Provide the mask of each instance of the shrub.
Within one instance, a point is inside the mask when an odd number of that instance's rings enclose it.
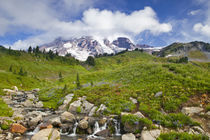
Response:
[[[131,114],[127,114],[129,115],[123,115],[121,119],[121,120],[123,124],[127,123],[131,125],[138,125],[139,124],[144,127],[145,126],[150,129],[155,128],[155,127],[152,122],[152,121],[147,118],[139,118],[138,116]]]
[[[169,133],[162,134],[156,139],[159,140],[208,140],[208,137],[207,136],[199,135],[194,135],[186,133],[181,133],[171,132]]]

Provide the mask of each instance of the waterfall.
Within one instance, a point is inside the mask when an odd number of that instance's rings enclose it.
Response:
[[[115,134],[116,136],[120,136],[121,135],[120,130],[120,122],[119,122],[115,119],[113,119],[113,121],[115,125]]]
[[[37,127],[31,132],[26,133],[26,135],[33,135],[39,132],[40,128],[40,124],[41,125],[40,123],[38,126],[37,124]]]
[[[78,122],[77,122],[74,124],[73,133],[69,134],[68,136],[72,137],[76,136],[76,131],[78,124]]]
[[[94,130],[93,134],[88,136],[87,138],[97,138],[104,139],[104,138],[96,136],[94,135],[97,133],[101,131],[106,129],[107,125],[107,123],[106,123],[101,127],[99,127],[99,125],[98,121],[96,121],[94,127],[93,131]]]

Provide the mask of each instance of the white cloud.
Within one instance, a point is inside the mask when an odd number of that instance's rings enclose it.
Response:
[[[34,46],[49,42],[60,36],[67,38],[74,37],[78,37],[86,35],[94,36],[100,38],[107,38],[112,39],[118,36],[125,36],[134,37],[144,31],[148,31],[154,35],[158,35],[162,33],[170,32],[172,28],[171,24],[167,23],[160,23],[154,10],[150,7],[146,7],[142,10],[135,11],[130,14],[128,14],[117,11],[102,10],[91,8],[83,12],[83,15],[80,20],[72,21],[62,19],[63,13],[56,12],[60,10],[52,7],[52,3],[56,1],[47,0],[44,2],[41,0],[6,0],[0,0],[0,13],[1,11],[5,14],[3,15],[0,14],[1,34],[2,35],[5,33],[11,32],[11,29],[16,30],[19,32],[23,31],[25,26],[30,31],[28,32],[37,31],[41,32],[41,34],[28,37],[26,40],[20,40],[14,43],[12,46],[17,49],[21,49],[26,48],[30,45]],[[76,2],[72,0],[63,0],[61,1],[67,5],[63,6],[68,10],[73,6],[75,7],[78,6],[89,7],[92,5],[88,2],[91,0],[79,0]]]
[[[195,24],[193,28],[195,30],[193,31],[200,32],[202,34],[210,37],[210,25],[206,24],[208,25],[203,25],[202,23],[198,23],[196,24]]]
[[[194,16],[199,14],[200,12],[201,14],[201,10],[199,9],[197,10],[193,10],[188,13],[188,15],[190,15]]]
[[[205,12],[205,15],[206,19],[202,24],[201,22],[197,23],[193,26],[193,30],[198,33],[204,36],[205,37],[210,37],[210,1],[204,0],[198,0],[199,2],[204,4],[206,9],[204,12]]]

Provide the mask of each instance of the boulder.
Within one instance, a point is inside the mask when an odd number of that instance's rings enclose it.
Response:
[[[97,111],[97,114],[103,114],[103,112],[108,108],[103,104],[102,103]]]
[[[134,115],[138,116],[140,118],[145,118],[145,116],[140,112],[136,112]]]
[[[41,101],[38,102],[34,105],[38,108],[42,108],[43,106],[43,102]]]
[[[157,130],[152,130],[148,131],[144,130],[141,132],[141,139],[139,140],[156,140],[159,136],[161,132],[159,129],[155,129]]]
[[[158,97],[162,96],[163,92],[161,90],[159,93],[158,91],[155,95],[155,97]]]
[[[206,117],[210,119],[210,111],[209,111],[204,115],[208,116]]]
[[[21,104],[24,105],[26,107],[33,107],[34,106],[33,101],[29,100],[27,100]]]
[[[14,133],[20,133],[22,134],[28,129],[23,126],[19,124],[15,123],[13,124],[12,124],[11,128],[11,132]]]
[[[70,103],[73,98],[74,94],[68,94],[68,95],[64,97],[64,101],[63,104],[69,104],[69,101]]]
[[[133,104],[137,104],[138,103],[137,100],[131,97],[130,96],[130,100],[131,100]]]
[[[122,135],[122,140],[136,140],[136,138],[134,134],[130,133]]]
[[[27,94],[28,98],[27,96],[27,99],[32,100],[33,100],[37,97],[34,96],[34,94]]]
[[[92,108],[93,108],[94,104],[91,103],[85,100],[84,102],[83,100],[82,109],[81,113],[89,113]]]
[[[125,112],[121,112],[121,117],[125,115],[130,115],[132,113]]]
[[[37,115],[39,116],[29,118],[29,122],[28,123],[30,127],[34,126],[38,126],[36,125],[43,120],[42,115]]]
[[[60,117],[56,117],[49,120],[49,121],[52,125],[56,127],[59,126],[60,128],[61,124],[61,120]]]
[[[38,88],[31,90],[34,92],[39,92],[41,90]]]
[[[81,107],[81,100],[76,100],[78,101],[74,101],[74,102],[70,104],[68,111],[71,112],[76,112],[78,107]]]
[[[83,129],[87,129],[88,127],[88,123],[87,119],[84,119],[80,121],[78,125],[79,128]]]
[[[7,132],[6,140],[13,140],[13,134],[9,132]]]
[[[70,103],[73,98],[74,94],[68,94],[68,95],[64,97],[64,99],[63,103],[59,108],[59,110],[67,110],[67,107],[69,103]]]
[[[182,113],[186,115],[190,115],[197,114],[203,111],[204,109],[200,107],[183,107],[181,111]]]
[[[0,134],[0,138],[1,140],[5,140],[6,139],[6,135],[4,134]]]
[[[15,92],[18,92],[18,88],[15,86],[11,87],[13,88]]]
[[[35,134],[31,139],[32,140],[60,140],[60,132],[58,130],[51,128],[49,129],[44,129]]]
[[[64,123],[73,123],[75,121],[75,117],[72,113],[65,111],[65,112],[61,114],[61,122]]]
[[[97,136],[104,137],[108,137],[109,135],[109,130],[107,129],[100,131],[95,134]]]
[[[39,128],[40,130],[48,128],[53,128],[53,126],[49,123],[43,123],[39,125]]]
[[[200,134],[205,135],[205,132],[201,127],[197,126],[192,126],[194,127],[190,128],[190,132],[188,133],[194,134],[198,134],[196,135]]]
[[[88,115],[89,116],[91,117],[92,116],[95,114],[97,107],[95,105],[90,111]]]

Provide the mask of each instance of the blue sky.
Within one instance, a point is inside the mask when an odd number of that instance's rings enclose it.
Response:
[[[97,39],[107,38],[113,40],[120,36],[128,37],[136,43],[142,44],[146,44],[154,46],[165,46],[175,42],[188,42],[197,40],[200,41],[210,42],[210,0],[58,0],[7,0],[0,0],[0,44],[7,46],[11,46],[15,49],[24,49],[31,45],[34,46],[49,42],[60,36],[67,39],[74,37],[88,36],[89,35]]]

